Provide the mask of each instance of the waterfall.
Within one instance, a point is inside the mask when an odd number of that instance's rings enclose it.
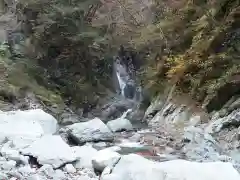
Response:
[[[131,99],[136,101],[140,101],[141,99],[141,87],[137,87],[133,77],[131,77],[130,73],[132,73],[133,69],[135,69],[130,67],[133,65],[128,65],[129,67],[125,64],[123,63],[119,57],[116,57],[114,63],[114,71],[118,87],[121,93],[120,93],[123,97],[127,99]]]
[[[125,97],[124,93],[124,89],[126,85],[126,84],[122,79],[119,73],[120,72],[116,72],[117,77],[120,89],[121,93],[122,96]]]

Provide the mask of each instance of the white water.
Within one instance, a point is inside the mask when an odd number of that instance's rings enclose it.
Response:
[[[126,118],[127,114],[130,112],[132,112],[132,109],[128,109],[128,110],[124,112],[120,118],[122,119]]]
[[[121,93],[122,96],[125,97],[124,93],[124,89],[126,85],[126,84],[120,76],[119,72],[116,72],[117,77],[120,89]]]

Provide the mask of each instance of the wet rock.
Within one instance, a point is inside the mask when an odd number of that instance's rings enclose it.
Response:
[[[122,157],[116,165],[109,170],[107,167],[101,175],[101,180],[144,180],[148,179],[155,180],[190,180],[195,179],[199,177],[199,180],[208,180],[212,179],[225,180],[229,178],[232,180],[236,180],[240,178],[240,176],[230,163],[217,162],[205,163],[201,163],[193,162],[182,160],[175,160],[157,163],[146,159],[138,155],[131,154]]]
[[[86,142],[97,141],[112,141],[114,138],[113,134],[109,128],[98,118],[94,118],[94,119],[87,122],[78,123],[71,125],[67,127],[69,136],[75,141],[79,144],[82,144]]]
[[[95,170],[102,172],[105,167],[113,165],[118,162],[117,161],[121,158],[119,157],[121,157],[119,153],[112,151],[108,149],[105,149],[98,151],[94,157],[93,158],[92,163]]]
[[[63,125],[69,125],[80,122],[80,120],[78,116],[70,113],[65,113],[61,115],[61,119],[60,124]]]
[[[78,146],[72,147],[72,149],[75,154],[77,158],[77,160],[74,164],[74,166],[76,169],[87,168],[92,169],[92,160],[95,155],[97,152],[96,148],[95,150],[91,145],[85,145],[80,147]]]
[[[22,150],[22,154],[27,155],[33,156],[33,157],[37,158],[38,163],[43,165],[44,164],[49,164],[56,168],[68,162],[72,162],[72,161],[76,160],[76,157],[72,150],[70,146],[65,143],[61,138],[60,136],[54,135],[46,135],[36,141],[28,147]]]
[[[110,121],[107,124],[107,126],[114,132],[125,131],[123,130],[128,131],[133,130],[133,127],[131,123],[128,119],[122,118],[118,118],[118,119]]]
[[[135,85],[131,83],[127,83],[124,88],[123,90],[124,92],[124,96],[129,99],[133,99],[135,95],[136,91],[136,89]]]
[[[109,103],[102,108],[102,112],[101,115],[102,119],[106,120],[110,120],[115,119],[120,117],[124,112],[133,107],[134,103],[134,102],[129,100],[123,99],[113,99],[112,102]]]

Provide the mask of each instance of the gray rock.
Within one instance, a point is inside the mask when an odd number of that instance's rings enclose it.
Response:
[[[236,109],[240,108],[240,98],[239,98],[231,104],[228,108],[228,111],[232,111]]]
[[[131,142],[140,142],[141,138],[141,134],[137,133],[134,134],[134,135],[128,138]]]
[[[105,148],[107,145],[107,143],[105,142],[96,142],[98,143],[94,143],[93,146],[94,148],[99,149]]]
[[[94,157],[93,158],[92,162],[94,169],[99,171],[103,171],[103,170],[105,167],[115,165],[113,164],[117,163],[121,156],[120,155],[120,154],[114,151],[112,151],[108,149],[104,149],[99,151],[98,151]]]
[[[128,119],[123,118],[119,118],[115,120],[113,120],[108,122],[107,125],[113,132],[117,132],[125,130],[128,131],[133,130],[133,127],[131,123]]]
[[[77,160],[74,164],[74,167],[78,169],[85,168],[93,169],[92,168],[92,160],[95,155],[97,152],[97,150],[92,147],[92,146],[88,144],[89,145],[85,145],[80,147],[78,146],[72,147],[72,149],[75,154],[77,158]]]
[[[222,150],[220,146],[214,139],[211,135],[203,131],[202,129],[194,127],[189,127],[185,129],[184,137],[184,141],[188,143],[184,146],[183,151],[184,152],[187,159],[201,162],[202,161],[214,161],[218,160],[218,158]]]
[[[230,127],[239,127],[240,125],[240,110],[236,110],[234,111],[227,116],[222,118],[217,118],[213,117],[211,121],[207,127],[206,128],[206,132],[211,133],[217,133],[221,131],[223,129]]]
[[[145,112],[144,117],[144,119],[146,119],[150,116],[152,116],[152,117],[163,108],[164,102],[163,103],[162,98],[161,96],[157,96],[151,103],[151,105],[149,106]]]
[[[200,180],[210,180],[214,179],[223,180],[229,179],[234,180],[239,180],[240,176],[230,163],[217,162],[205,163],[192,162],[183,160],[174,160],[163,162],[154,162],[146,159],[138,155],[131,154],[122,157],[119,161],[114,167],[109,167],[112,169],[107,168],[102,172],[101,180],[149,180],[192,180],[197,178]]]
[[[44,136],[40,139],[34,142],[33,144],[26,148],[22,150],[22,154],[26,155],[30,155],[36,158],[40,165],[41,164],[49,164],[56,168],[68,162],[72,162],[77,159],[76,158],[76,157],[70,146],[63,141],[60,136],[54,135],[48,135]]]
[[[113,134],[109,128],[98,118],[94,118],[94,119],[87,122],[78,123],[71,125],[67,127],[70,138],[71,136],[77,143],[81,144],[86,142],[97,141],[112,141],[114,138]]]
[[[76,123],[78,123],[80,120],[78,116],[73,114],[68,113],[64,113],[63,115],[62,113],[61,120],[60,124],[63,125],[70,125]]]
[[[124,112],[131,108],[134,104],[135,103],[129,100],[123,99],[113,99],[113,101],[105,105],[102,109],[101,115],[102,119],[106,120],[119,118],[122,114]]]

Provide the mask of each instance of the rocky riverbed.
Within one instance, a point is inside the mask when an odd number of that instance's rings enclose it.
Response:
[[[178,180],[210,180],[214,179],[223,180],[229,179],[234,180],[240,179],[237,141],[236,126],[232,127],[231,124],[235,125],[239,120],[237,109],[223,117],[212,116],[207,123],[201,122],[201,116],[197,114],[189,114],[187,106],[178,106],[173,103],[169,103],[163,107],[159,108],[160,102],[153,103],[145,113],[145,119],[148,120],[148,125],[144,125],[140,128],[136,128],[133,121],[128,120],[129,112],[114,120],[106,121],[96,117],[83,122],[80,121],[64,126],[59,125],[57,119],[40,109],[34,109],[22,111],[19,110],[0,113],[0,180],[46,180],[50,179],[59,180],[92,180],[96,179],[105,180]],[[228,134],[232,134],[232,140],[230,142]],[[231,148],[227,145],[232,144]],[[226,135],[225,139],[221,138]]]

